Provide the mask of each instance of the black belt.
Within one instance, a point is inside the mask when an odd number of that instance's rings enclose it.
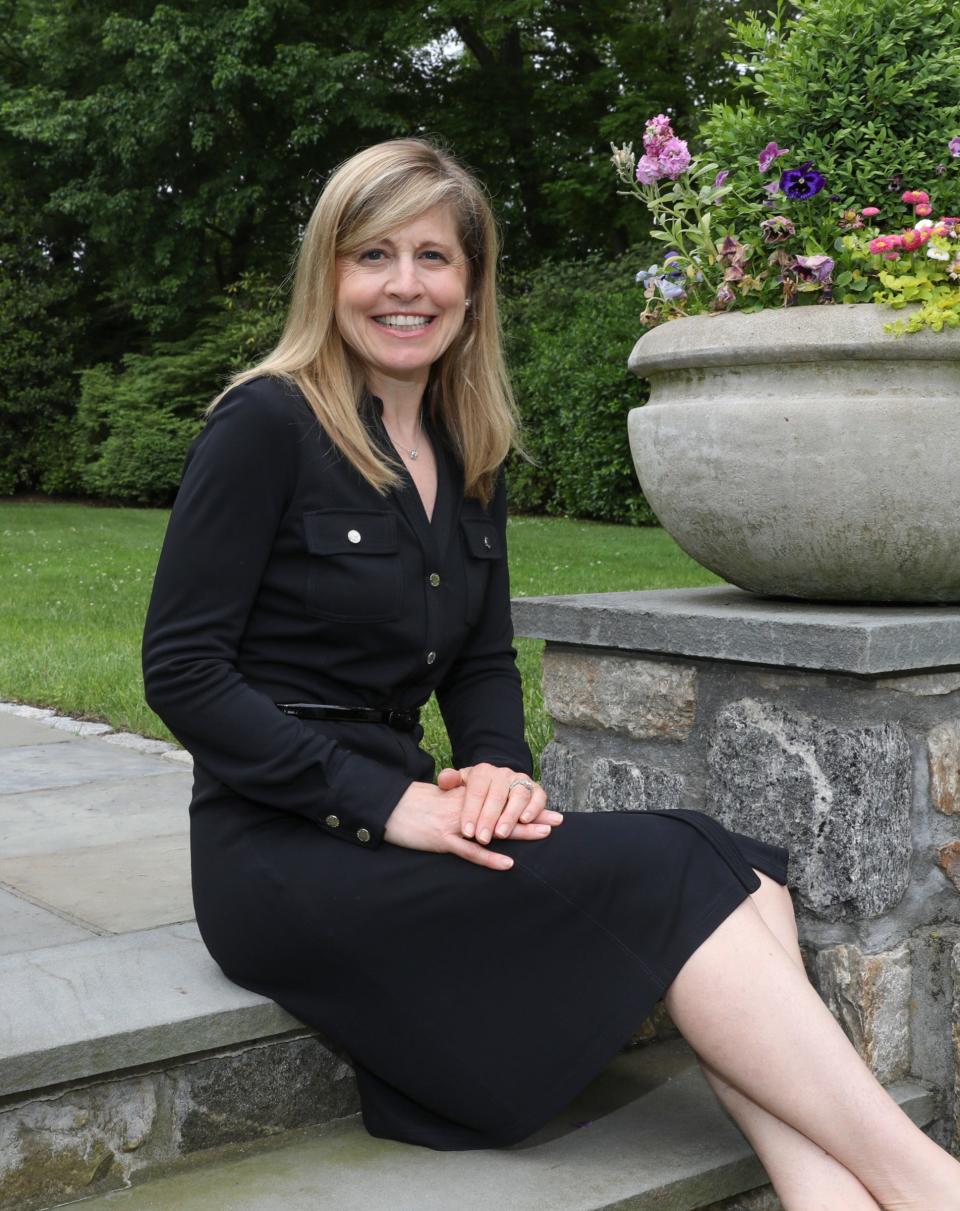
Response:
[[[367,722],[385,724],[399,731],[411,731],[418,724],[420,716],[419,708],[406,709],[353,707],[307,703],[275,703],[279,710],[283,713],[305,719],[326,719],[347,722]]]

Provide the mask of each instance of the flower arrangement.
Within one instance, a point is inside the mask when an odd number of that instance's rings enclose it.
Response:
[[[691,156],[687,143],[675,134],[668,118],[660,113],[645,124],[642,155],[636,157],[631,143],[612,148],[612,159],[619,181],[649,209],[653,222],[652,238],[669,246],[662,262],[638,273],[646,301],[642,322],[651,325],[686,314],[834,302],[878,302],[900,309],[916,303],[908,319],[887,326],[897,332],[960,326],[960,217],[938,214],[935,195],[892,173],[884,197],[863,199],[867,204],[851,205],[830,189],[829,174],[819,170],[814,161],[771,140],[756,153],[756,170],[732,169]],[[960,135],[943,140],[944,162],[931,171],[942,181],[960,159]]]

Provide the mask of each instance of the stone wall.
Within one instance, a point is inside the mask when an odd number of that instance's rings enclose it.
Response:
[[[544,655],[544,699],[555,722],[555,738],[543,754],[542,777],[553,803],[561,809],[595,811],[694,806],[734,829],[790,848],[790,879],[812,978],[865,1060],[885,1083],[913,1074],[943,1092],[943,1113],[934,1134],[960,1151],[960,670],[890,675],[855,675],[688,656],[659,655],[549,642]]]
[[[0,1111],[0,1211],[27,1211],[125,1186],[136,1171],[157,1171],[198,1151],[263,1138],[297,1127],[325,1122],[355,1113],[359,1107],[353,1070],[310,1032],[263,1041],[83,1083],[5,1099]]]

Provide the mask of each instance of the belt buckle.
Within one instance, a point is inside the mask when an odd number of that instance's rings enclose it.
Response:
[[[412,711],[406,710],[396,710],[390,709],[387,713],[387,724],[396,730],[407,732],[412,731],[416,724],[416,717]]]

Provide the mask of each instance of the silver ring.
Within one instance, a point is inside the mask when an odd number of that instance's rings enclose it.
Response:
[[[510,783],[508,789],[508,793],[518,786],[522,786],[532,793],[535,788],[534,784],[531,780],[524,778],[518,778]]]

